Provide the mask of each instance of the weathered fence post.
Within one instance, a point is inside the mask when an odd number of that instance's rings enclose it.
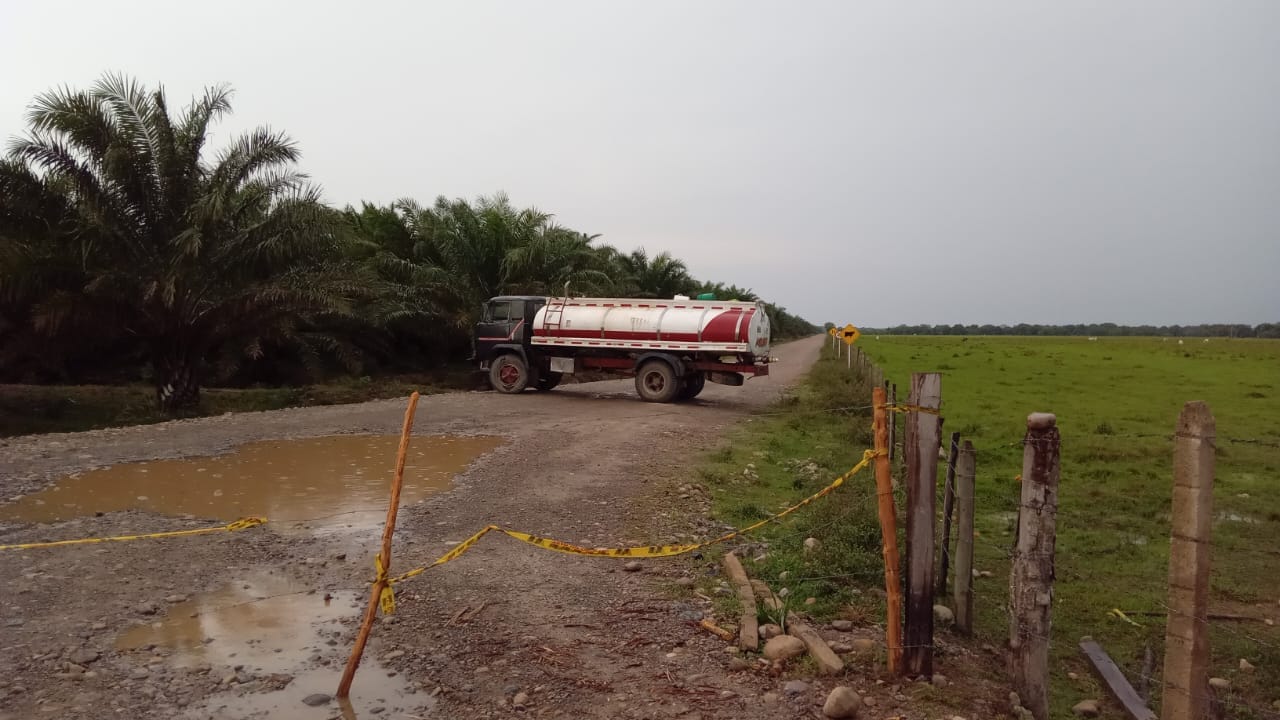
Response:
[[[953,510],[955,505],[955,486],[957,457],[960,446],[960,432],[952,432],[950,440],[947,468],[944,487],[943,518],[943,526],[939,559],[939,570],[937,580],[937,596],[945,596],[951,555],[950,550],[950,542]]]
[[[972,582],[974,530],[976,460],[973,444],[966,440],[960,450],[955,469],[955,493],[957,509],[956,555],[953,589],[956,629],[963,634],[973,634],[973,605]]]
[[[1010,659],[1013,688],[1036,720],[1048,720],[1048,652],[1053,591],[1060,439],[1055,416],[1047,413],[1033,413],[1027,418],[1017,539],[1013,555],[1010,582]]]
[[[1216,423],[1209,407],[1204,402],[1188,402],[1180,413],[1175,434],[1172,521],[1169,577],[1169,600],[1163,680],[1162,720],[1199,720],[1207,715],[1209,644],[1207,622],[1207,598],[1209,583]]]
[[[937,373],[913,373],[908,403],[911,407],[907,416],[905,453],[907,494],[906,532],[908,589],[907,594],[904,673],[911,676],[932,676],[934,581],[934,563],[938,449],[940,445],[941,417],[937,414],[941,401],[941,375]]]
[[[889,415],[889,456],[890,462],[896,458],[896,444],[897,412]],[[889,390],[889,403],[894,406],[897,406],[896,383],[892,383],[887,389]]]
[[[899,568],[900,560],[897,542],[897,527],[893,496],[893,483],[887,445],[889,434],[887,421],[891,416],[886,406],[884,388],[873,388],[873,426],[876,455],[875,471],[878,501],[878,515],[882,533],[882,551],[885,567],[887,617],[886,622],[886,644],[889,673],[895,675],[901,672],[902,662],[902,607]]]

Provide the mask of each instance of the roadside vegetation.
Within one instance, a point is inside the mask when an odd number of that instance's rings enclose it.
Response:
[[[944,439],[957,430],[977,447],[976,569],[991,574],[975,580],[976,642],[1002,648],[1007,640],[1008,555],[1015,529],[1026,415],[1033,411],[1057,412],[1063,440],[1056,570],[1051,697],[1055,716],[1070,716],[1070,706],[1085,698],[1105,698],[1075,647],[1085,634],[1097,639],[1136,685],[1143,684],[1145,648],[1151,647],[1153,705],[1159,703],[1167,590],[1173,428],[1184,401],[1207,400],[1216,415],[1218,440],[1211,613],[1231,617],[1213,620],[1213,675],[1230,680],[1227,716],[1242,719],[1272,717],[1280,686],[1280,632],[1272,623],[1280,621],[1280,578],[1274,571],[1280,538],[1280,500],[1272,490],[1280,467],[1280,341],[1227,340],[1178,344],[1176,340],[984,337],[863,337],[858,343],[904,392],[912,371],[943,372]],[[801,499],[852,466],[870,445],[870,388],[827,352],[792,395],[733,434],[724,448],[706,458],[701,474],[713,497],[716,520],[736,526],[746,525]],[[791,593],[793,606],[822,619],[838,617],[883,624],[883,571],[872,475],[866,470],[833,495],[756,534],[745,555],[749,573]],[[1003,676],[997,657],[972,669],[993,678]],[[805,552],[806,537],[818,539],[819,550]],[[905,497],[898,491],[895,499],[901,523]],[[939,490],[946,462],[939,462]],[[1128,621],[1109,612],[1121,609]],[[1241,670],[1241,658],[1254,668]]]
[[[315,182],[300,169],[301,148],[284,133],[261,127],[210,147],[218,122],[231,113],[231,90],[213,87],[184,106],[126,77],[107,75],[88,90],[61,88],[42,94],[29,106],[27,131],[15,139],[0,164],[0,383],[31,385],[144,385],[152,388],[152,403],[165,415],[218,412],[219,402],[203,402],[202,388],[296,388],[335,380],[444,372],[468,358],[472,326],[483,301],[496,294],[563,294],[656,297],[712,292],[720,299],[760,300],[750,288],[693,278],[684,262],[669,252],[620,251],[591,234],[561,226],[550,212],[518,206],[501,193],[472,200],[441,197],[426,205],[408,198],[339,209],[326,204]],[[815,333],[816,327],[771,303],[768,307],[776,339]],[[5,413],[33,392],[0,388]],[[36,430],[11,417],[0,424],[17,432]]]
[[[827,350],[800,384],[771,408],[731,432],[724,446],[709,456],[699,470],[700,480],[711,492],[714,519],[734,527],[744,527],[777,512],[818,491],[859,462],[865,450],[872,448],[870,387]],[[793,609],[821,618],[842,617],[874,621],[883,609],[883,568],[873,469],[869,466],[827,497],[785,519],[743,537],[741,555],[749,576],[766,581],[776,594],[785,590]],[[816,549],[806,550],[803,542],[811,536],[821,543]],[[718,564],[720,552],[705,561]],[[777,622],[762,612],[761,622]],[[811,596],[816,604],[804,605]]]

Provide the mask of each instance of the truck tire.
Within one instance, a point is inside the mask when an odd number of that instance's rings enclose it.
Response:
[[[556,387],[561,381],[563,374],[556,372],[548,372],[539,377],[535,386],[536,390],[542,392],[548,391]]]
[[[635,383],[638,395],[646,402],[665,403],[674,402],[681,392],[682,384],[671,365],[664,361],[655,359],[647,361],[640,366],[635,377]]]
[[[517,394],[523,392],[529,384],[530,378],[530,372],[528,366],[517,354],[504,354],[497,357],[491,364],[489,376],[491,386],[498,392],[509,394]]]
[[[681,390],[679,394],[679,400],[690,400],[698,396],[705,386],[706,378],[703,373],[697,373],[685,379]]]

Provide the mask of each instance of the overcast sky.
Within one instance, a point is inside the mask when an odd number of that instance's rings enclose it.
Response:
[[[107,70],[165,86],[174,106],[211,83],[235,87],[235,116],[219,127],[215,146],[236,131],[262,124],[285,130],[301,144],[306,169],[335,204],[508,193],[514,202],[555,213],[559,222],[625,249],[672,250],[699,278],[742,284],[808,318],[877,326],[900,323],[1262,322],[1280,318],[1280,2],[787,2],[369,2],[0,0],[0,136],[18,135],[31,97],[58,84],[86,87]]]

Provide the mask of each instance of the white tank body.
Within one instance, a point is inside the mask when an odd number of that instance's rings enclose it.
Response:
[[[770,328],[767,314],[762,303],[685,299],[667,300],[602,298],[549,298],[546,305],[537,312],[533,322],[531,342],[535,345],[610,349],[633,351],[660,350],[676,352],[697,352],[768,358],[770,350]]]

